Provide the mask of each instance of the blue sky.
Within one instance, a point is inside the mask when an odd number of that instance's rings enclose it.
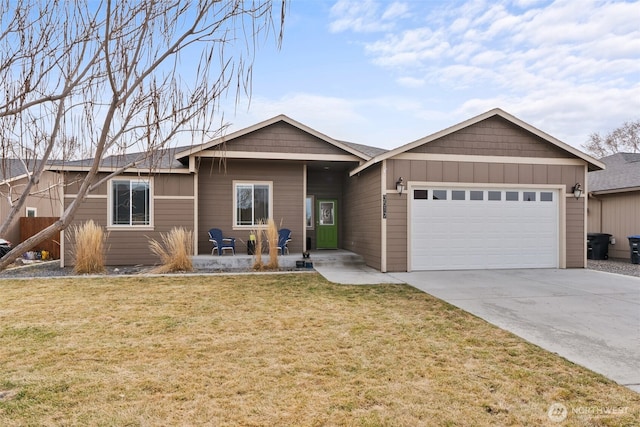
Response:
[[[553,1],[545,0],[400,1],[368,0],[290,0],[281,51],[268,43],[260,49],[255,59],[251,105],[243,101],[234,114],[233,106],[225,109],[225,119],[233,124],[229,131],[237,130],[282,113],[334,138],[391,149],[423,137],[495,107],[499,107],[570,145],[579,148],[593,131],[605,133],[626,122],[640,117],[640,2],[576,0]]]

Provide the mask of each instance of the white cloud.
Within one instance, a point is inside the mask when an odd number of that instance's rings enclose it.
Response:
[[[331,8],[330,13],[332,20],[329,27],[331,32],[337,33],[341,32],[352,31],[356,33],[367,33],[380,32],[392,30],[395,26],[396,20],[410,16],[409,5],[403,2],[394,2],[383,9],[378,1],[370,0],[338,0]]]
[[[401,77],[395,80],[401,86],[411,88],[418,88],[422,87],[426,84],[425,83],[424,79],[411,77]]]

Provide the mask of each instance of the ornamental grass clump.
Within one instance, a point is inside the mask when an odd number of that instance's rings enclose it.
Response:
[[[253,265],[253,269],[259,271],[265,268],[264,264],[262,260],[262,231],[259,227],[258,229],[251,233],[256,236],[255,250],[254,254],[255,256],[255,260]],[[264,225],[264,221],[260,220],[257,225],[260,227]]]
[[[105,257],[104,252],[106,236],[102,227],[93,222],[93,220],[89,220],[81,225],[76,225],[71,228],[72,240],[74,242],[75,258],[74,272],[77,274],[92,274],[103,273],[105,270]]]
[[[149,247],[152,252],[160,258],[161,264],[152,270],[153,273],[187,272],[193,270],[192,258],[193,250],[193,233],[181,227],[174,227],[167,233],[161,233],[161,242],[151,239],[149,243]]]
[[[279,265],[278,260],[278,231],[274,221],[270,219],[267,226],[266,233],[269,246],[269,262],[266,267],[269,269],[278,269]]]
[[[277,250],[278,236],[278,231],[274,221],[270,219],[265,223],[262,219],[258,224],[260,228],[254,232],[256,238],[255,261],[252,269],[259,271],[264,270],[275,270],[279,268],[278,254]],[[266,237],[269,251],[269,262],[265,265],[262,259],[262,245],[264,237]],[[266,223],[266,228],[264,227]]]

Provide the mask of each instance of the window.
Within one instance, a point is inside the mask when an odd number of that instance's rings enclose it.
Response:
[[[507,191],[505,195],[506,195],[506,201],[518,201],[519,199],[519,193],[516,191]]]
[[[546,202],[550,202],[553,201],[553,193],[551,192],[541,192],[540,195],[540,201]]]
[[[470,200],[479,201],[477,200],[481,201],[484,200],[484,192],[482,191],[470,191]]]
[[[488,200],[493,201],[500,201],[502,200],[501,195],[502,197],[502,192],[500,191],[488,191]]]
[[[139,179],[118,179],[110,181],[111,187],[110,195],[111,197],[111,219],[110,224],[114,226],[146,226],[151,225],[150,204],[150,184],[149,180]]]
[[[447,191],[445,190],[433,190],[432,192],[433,196],[433,200],[447,200]]]
[[[523,191],[523,201],[536,201],[536,192],[529,192],[525,191],[524,193]]]
[[[306,215],[306,228],[309,229],[314,229],[314,196],[307,196],[306,199],[305,209]]]
[[[272,186],[272,182],[258,182],[252,183],[234,182],[235,189],[234,191],[235,203],[234,214],[234,226],[241,227],[254,227],[261,222],[265,222],[272,217],[271,206]]]
[[[452,200],[465,200],[466,191],[464,190],[452,190]]]
[[[26,216],[29,217],[37,217],[37,208],[29,207],[27,207],[26,210]]]
[[[428,190],[414,190],[414,199],[419,200],[429,199],[428,198]]]

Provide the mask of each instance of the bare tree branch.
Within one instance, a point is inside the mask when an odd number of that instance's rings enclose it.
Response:
[[[38,159],[28,172],[30,177],[22,193],[0,227],[0,237],[14,223],[47,165],[58,155],[57,160],[67,162],[81,153],[90,153],[92,160],[73,200],[69,201],[59,220],[42,232],[20,244],[0,261],[0,268],[4,268],[23,252],[68,226],[87,195],[105,181],[172,144],[183,131],[206,138],[218,130],[214,116],[219,110],[221,96],[231,88],[250,97],[252,65],[259,33],[268,36],[273,27],[273,0],[204,0],[200,1],[156,0],[90,1],[61,2],[57,0],[0,0],[0,155],[16,152]],[[108,155],[136,150],[144,153],[139,159],[101,176],[102,161]],[[276,0],[280,9],[278,16],[280,31],[273,34],[280,46],[287,0]],[[197,64],[191,64],[193,58],[201,58]],[[188,67],[180,60],[188,57]]]
[[[598,133],[592,133],[589,137],[588,141],[582,146],[587,152],[597,158],[600,158],[621,152],[629,152],[636,153],[640,152],[640,118],[633,121],[626,122],[621,126],[615,129],[609,133],[603,136]]]

